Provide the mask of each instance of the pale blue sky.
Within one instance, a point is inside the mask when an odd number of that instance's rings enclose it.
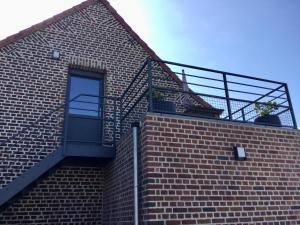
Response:
[[[145,28],[140,29],[141,23],[137,17],[126,15],[124,4],[119,8],[120,0],[111,0],[113,5],[137,31],[155,51],[161,58],[200,66],[249,75],[288,83],[299,127],[300,121],[300,0],[253,0],[249,1],[235,0],[147,0],[134,1],[138,9],[144,11],[144,17],[140,17],[150,31],[144,32]]]
[[[300,20],[300,0],[294,0],[171,0],[109,0],[116,9],[132,27],[162,59],[181,62],[200,66],[256,76],[288,83],[298,122],[300,125]],[[29,0],[25,1],[15,0],[1,2],[0,15],[0,39],[17,32],[54,15],[83,1],[81,0]]]

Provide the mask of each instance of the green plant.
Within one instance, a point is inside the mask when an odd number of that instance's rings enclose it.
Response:
[[[274,102],[262,103],[255,103],[255,107],[254,108],[257,114],[258,114],[263,117],[264,116],[270,115],[269,114],[273,109],[277,110],[278,109],[278,105],[276,101],[272,101]]]
[[[165,93],[164,93],[161,91],[155,88],[153,88],[152,93],[152,97],[154,100],[161,101],[165,99],[166,97]]]

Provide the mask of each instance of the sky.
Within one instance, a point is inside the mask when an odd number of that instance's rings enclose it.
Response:
[[[249,1],[237,0],[109,0],[112,5],[125,20],[156,53],[162,59],[205,67],[269,79],[288,83],[297,120],[300,127],[300,12],[300,0],[253,0]],[[28,0],[24,1],[18,0],[1,1],[0,16],[0,40],[52,16],[83,1],[81,0]]]

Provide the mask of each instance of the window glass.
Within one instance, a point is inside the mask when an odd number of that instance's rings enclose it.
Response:
[[[70,88],[69,101],[70,99],[69,108],[69,113],[72,114],[80,115],[95,116],[99,116],[101,115],[101,111],[100,106],[101,100],[99,99],[100,89],[100,80],[81,77],[75,76],[71,76],[70,84]]]

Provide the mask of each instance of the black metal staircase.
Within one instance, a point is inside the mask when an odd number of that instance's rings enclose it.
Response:
[[[62,148],[59,148],[59,149],[55,151],[42,160],[38,163],[29,169],[24,173],[20,176],[19,176],[7,185],[2,189],[0,191],[0,205],[1,207],[5,206],[5,204],[9,203],[10,200],[29,186],[47,172],[64,159],[65,157],[63,154]]]
[[[66,161],[69,163],[73,161],[77,163],[83,161],[92,162],[97,165],[100,166],[115,158],[116,130],[116,98],[109,97],[107,103],[111,105],[109,113],[103,114],[102,120],[104,124],[104,128],[108,130],[109,134],[104,137],[102,143],[69,142],[66,138],[66,126],[68,126],[66,111],[68,105],[71,101],[75,101],[82,95],[79,95],[67,102],[60,105],[46,115],[42,115],[34,122],[26,126],[18,132],[0,143],[0,148],[2,161],[1,170],[2,177],[1,178],[2,190],[0,187],[0,207],[4,208],[9,205],[17,195],[27,190],[39,179],[46,175],[48,171],[54,168],[58,165]]]

